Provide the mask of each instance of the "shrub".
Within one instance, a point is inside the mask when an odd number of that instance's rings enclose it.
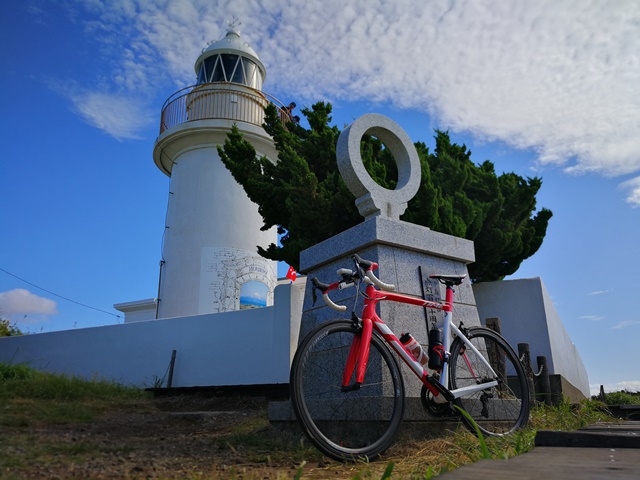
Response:
[[[24,335],[14,324],[11,324],[9,320],[5,319],[0,319],[0,337],[17,336]]]
[[[622,391],[605,394],[605,403],[608,405],[635,405],[640,404],[640,392],[632,392],[624,390]]]

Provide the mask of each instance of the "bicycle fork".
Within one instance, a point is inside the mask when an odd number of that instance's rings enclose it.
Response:
[[[343,374],[341,389],[344,392],[348,392],[358,390],[363,382],[369,356],[371,339],[373,327],[373,321],[369,318],[362,319],[362,327],[361,334],[355,336],[350,349]],[[355,370],[355,382],[350,385],[350,381],[354,373]]]

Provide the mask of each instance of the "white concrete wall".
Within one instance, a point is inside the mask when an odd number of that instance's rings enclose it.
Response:
[[[588,398],[590,393],[587,373],[579,353],[570,338],[540,278],[531,278],[474,284],[473,289],[481,322],[490,317],[499,317],[501,321],[502,334],[517,352],[517,343],[529,343],[533,369],[536,370],[536,356],[546,356],[550,373],[561,375]]]
[[[154,387],[158,379],[165,378],[173,349],[177,350],[173,381],[173,387],[273,384],[288,383],[290,365],[297,343],[305,279],[300,279],[293,285],[279,285],[274,293],[276,306],[259,309],[138,322],[116,325],[12,337],[0,338],[0,362],[26,363],[39,370],[73,375],[88,379],[101,378],[139,387]]]
[[[155,298],[143,300],[114,304],[114,308],[125,314],[124,322],[127,323],[150,320],[155,319],[156,317],[157,302]]]

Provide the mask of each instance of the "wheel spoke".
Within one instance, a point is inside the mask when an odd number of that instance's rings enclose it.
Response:
[[[451,389],[455,389],[478,384],[497,381],[498,385],[490,387],[472,394],[456,399],[456,404],[470,415],[485,435],[506,435],[525,425],[528,421],[529,407],[528,384],[521,365],[512,349],[505,340],[494,332],[484,328],[474,328],[469,331],[468,339],[489,362],[491,369],[470,349],[464,349],[462,339],[456,339],[452,347],[450,366]],[[473,431],[473,425],[463,416],[463,420]]]
[[[404,407],[404,390],[398,365],[385,343],[376,333],[372,337],[370,355],[363,384],[357,390],[342,392],[341,385],[346,359],[353,340],[358,333],[349,321],[336,321],[324,325],[311,332],[300,345],[293,362],[291,377],[291,394],[294,410],[306,434],[317,447],[327,455],[340,460],[348,460],[356,458],[371,458],[383,452],[392,442],[401,421]]]

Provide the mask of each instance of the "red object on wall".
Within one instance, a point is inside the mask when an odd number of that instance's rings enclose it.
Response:
[[[295,281],[297,277],[297,273],[293,267],[291,265],[287,271],[286,278],[288,278],[293,282]]]

